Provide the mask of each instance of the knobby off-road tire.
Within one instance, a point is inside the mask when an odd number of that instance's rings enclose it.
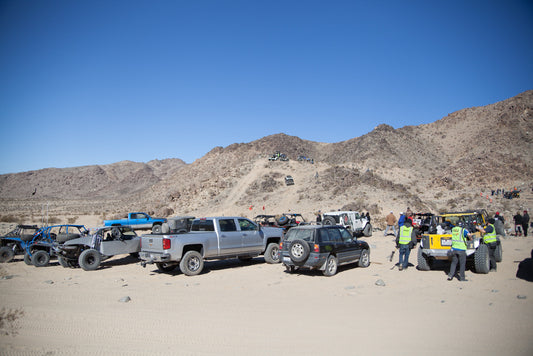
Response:
[[[279,252],[279,244],[277,243],[269,243],[266,248],[264,255],[265,262],[266,262],[270,264],[280,263]]]
[[[173,263],[162,263],[158,262],[157,261],[156,266],[160,272],[165,272],[165,273],[173,271],[177,266],[177,264]]]
[[[32,265],[31,259],[30,255],[26,252],[24,254],[24,261],[26,265]]]
[[[422,247],[418,249],[417,258],[417,264],[418,270],[425,271],[429,271],[431,268],[428,258],[428,257],[425,256],[422,251]]]
[[[97,250],[93,249],[87,249],[82,252],[79,257],[78,262],[81,268],[86,271],[90,271],[95,270],[100,266],[101,260],[101,256],[99,252]]]
[[[39,250],[34,252],[31,258],[31,260],[32,264],[36,267],[44,267],[48,265],[50,260],[50,256],[48,252],[41,250]]]
[[[369,266],[370,264],[370,254],[368,250],[367,249],[363,249],[365,250],[362,250],[360,258],[358,262],[358,266],[361,267],[365,268]]]
[[[185,275],[190,276],[198,275],[203,270],[204,262],[202,257],[200,253],[196,251],[188,251],[183,257],[179,265],[181,270]]]
[[[303,240],[299,239],[295,239],[291,244],[289,248],[289,254],[292,261],[296,263],[301,263],[307,260],[308,257],[310,253],[310,248],[307,242]]]
[[[327,259],[325,268],[323,272],[324,277],[325,276],[333,276],[337,273],[338,265],[338,261],[336,257],[332,255],[329,255]]]
[[[476,273],[485,274],[489,273],[490,267],[490,262],[488,246],[484,244],[480,244],[478,248],[476,250],[474,254],[474,263],[475,271]]]
[[[494,255],[495,253],[495,258],[496,262],[501,262],[503,259],[503,251],[502,246],[500,241],[498,241],[498,244],[495,250]]]
[[[0,263],[6,263],[12,261],[14,257],[14,252],[12,248],[8,246],[4,246],[0,248]]]
[[[372,235],[372,225],[369,223],[368,223],[363,230],[363,236],[367,237],[371,237]]]

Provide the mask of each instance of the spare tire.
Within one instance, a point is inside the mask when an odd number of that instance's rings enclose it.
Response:
[[[367,223],[367,224],[363,230],[363,234],[365,237],[369,237],[372,236],[372,227],[370,223]]]
[[[289,254],[292,261],[296,263],[301,263],[307,260],[308,257],[310,253],[310,249],[309,245],[306,241],[299,239],[297,239],[293,241],[289,247]]]
[[[335,218],[332,216],[327,216],[323,218],[322,225],[335,225],[337,224]]]
[[[278,224],[281,226],[287,224],[289,221],[288,217],[284,215],[280,217],[277,220]]]

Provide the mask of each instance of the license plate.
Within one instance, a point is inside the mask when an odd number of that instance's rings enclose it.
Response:
[[[450,239],[441,239],[441,246],[451,246],[452,244],[452,240]]]

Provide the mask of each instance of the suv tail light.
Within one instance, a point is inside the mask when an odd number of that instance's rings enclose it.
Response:
[[[165,249],[166,250],[171,248],[171,240],[167,238],[163,238],[163,249]]]
[[[319,245],[318,244],[314,244],[314,252],[317,252],[318,254],[319,250]]]
[[[280,250],[284,249],[283,248],[283,242],[280,242],[279,247]]]

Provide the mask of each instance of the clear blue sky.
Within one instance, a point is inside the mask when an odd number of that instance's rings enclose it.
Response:
[[[191,163],[215,147],[251,141],[280,132],[319,142],[339,142],[366,134],[379,124],[386,123],[396,128],[433,122],[457,110],[494,103],[533,88],[533,0],[433,1],[196,0],[118,1],[49,0],[45,1],[0,0],[0,118],[2,126],[0,174],[54,167],[70,167],[130,160],[144,162],[154,159],[179,158]]]

